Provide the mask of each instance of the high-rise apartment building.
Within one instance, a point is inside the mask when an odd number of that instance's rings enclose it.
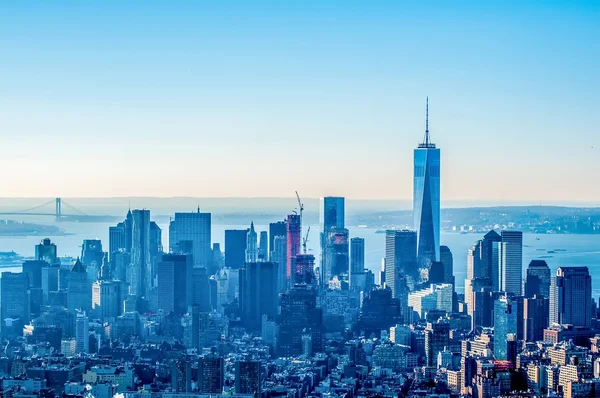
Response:
[[[195,212],[177,212],[169,225],[169,244],[171,251],[176,251],[175,247],[182,241],[188,241],[192,242],[192,252],[194,265],[200,266],[209,267],[212,258],[211,243],[211,213],[200,212],[200,208]]]
[[[350,265],[349,280],[351,289],[356,289],[360,285],[359,281],[360,277],[364,274],[365,270],[365,243],[363,238],[354,237],[350,241]]]
[[[350,264],[349,261],[349,231],[346,229],[331,228],[323,232],[324,242],[324,249],[322,262],[323,266],[322,273],[322,286],[326,285],[332,278],[336,276],[341,280],[347,280],[348,278]]]
[[[251,394],[260,397],[262,390],[261,364],[260,361],[239,361],[235,363],[235,388],[236,394]]]
[[[80,311],[76,313],[75,326],[75,337],[76,345],[75,352],[79,354],[80,353],[89,353],[89,320],[87,316],[85,311]]]
[[[391,289],[393,297],[399,297],[399,290],[397,287],[399,278],[406,278],[413,281],[418,280],[417,250],[417,233],[413,231],[406,231],[388,230],[386,234],[385,259],[385,284]]]
[[[426,115],[426,127],[424,140],[414,151],[414,170],[413,203],[414,231],[417,231],[417,242],[419,267],[423,268],[428,267],[432,261],[439,261],[440,255],[439,249],[440,245],[440,149],[430,141],[428,118],[428,102],[427,100]]]
[[[582,326],[587,327],[591,326],[592,310],[592,301],[591,278],[588,267],[561,267],[557,269],[556,274],[552,279],[550,290],[550,324],[569,324],[575,326]]]
[[[287,271],[287,237],[284,235],[278,235],[274,237],[274,238],[270,257],[271,261],[278,264],[278,280],[277,284],[279,293],[282,293],[286,291],[288,286]]]
[[[522,232],[518,231],[505,231],[501,231],[501,242],[499,250],[500,265],[499,266],[499,289],[507,293],[519,295],[522,293],[522,272],[523,250],[523,239]]]
[[[199,391],[201,394],[222,395],[224,384],[224,359],[214,354],[206,355],[200,358],[198,366]]]

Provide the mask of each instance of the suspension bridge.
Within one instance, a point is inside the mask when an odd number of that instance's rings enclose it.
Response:
[[[51,216],[55,217],[57,221],[64,221],[68,220],[73,221],[108,221],[116,218],[112,216],[94,215],[89,215],[71,205],[61,198],[57,198],[30,208],[5,212],[0,212],[0,216]],[[67,211],[63,212],[63,207]]]

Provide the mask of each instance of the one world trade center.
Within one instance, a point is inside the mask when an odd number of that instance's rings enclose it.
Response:
[[[429,267],[433,261],[439,261],[440,257],[440,150],[430,139],[428,121],[428,98],[426,108],[426,125],[424,141],[414,151],[413,215],[414,219],[414,228],[417,233],[417,255],[420,268]]]

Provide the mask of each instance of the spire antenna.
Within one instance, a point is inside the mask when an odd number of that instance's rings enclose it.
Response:
[[[429,143],[429,136],[428,117],[428,95],[426,98],[426,129],[425,134],[426,134],[425,139],[425,143],[428,147]]]

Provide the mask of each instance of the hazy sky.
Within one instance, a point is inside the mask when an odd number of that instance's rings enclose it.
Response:
[[[517,1],[513,2],[387,1],[31,1],[0,1],[0,196],[292,196],[297,189],[306,197],[341,194],[351,198],[410,198],[412,194],[412,150],[423,137],[425,96],[430,96],[430,126],[433,140],[442,148],[442,194],[444,200],[509,200],[600,201],[600,2]]]

